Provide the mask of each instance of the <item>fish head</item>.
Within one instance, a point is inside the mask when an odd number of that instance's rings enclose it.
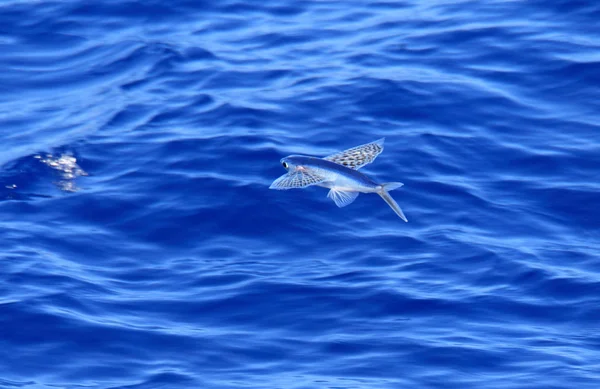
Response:
[[[302,170],[305,168],[304,167],[298,159],[297,156],[292,155],[281,159],[280,162],[284,168],[290,172],[293,172],[298,170]]]

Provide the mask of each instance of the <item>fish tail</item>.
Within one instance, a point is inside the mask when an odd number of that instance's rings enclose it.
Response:
[[[406,222],[409,222],[399,206],[391,196],[388,192],[395,189],[400,188],[404,184],[397,182],[386,183],[381,185],[379,190],[377,192],[382,198],[394,211],[400,218]]]

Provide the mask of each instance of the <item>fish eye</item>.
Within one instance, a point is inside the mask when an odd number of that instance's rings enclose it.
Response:
[[[282,162],[282,166],[287,169],[289,166],[287,162]]]

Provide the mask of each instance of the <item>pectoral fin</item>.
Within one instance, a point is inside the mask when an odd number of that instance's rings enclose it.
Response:
[[[377,156],[383,151],[384,139],[383,138],[371,143],[362,145],[325,157],[324,159],[347,167],[353,169],[357,170],[366,165],[374,161]]]
[[[344,207],[352,203],[358,196],[359,192],[354,192],[340,191],[333,189],[331,189],[328,194],[327,197],[333,200],[338,207]]]
[[[327,179],[309,169],[304,169],[302,170],[296,170],[282,176],[277,179],[271,184],[270,189],[280,190],[284,190],[296,188],[302,188],[320,183]]]

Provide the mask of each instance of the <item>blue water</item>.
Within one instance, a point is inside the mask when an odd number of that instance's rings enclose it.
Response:
[[[346,388],[569,388],[599,388],[600,380],[600,5],[590,1],[259,1],[58,1],[4,0],[0,8],[0,388]],[[268,190],[270,183],[285,172],[278,160],[290,154],[326,155],[386,136],[386,151],[362,171],[378,182],[401,181],[406,185],[392,193],[410,221],[404,224],[377,195],[362,195],[349,207],[337,208],[320,187],[286,191]]]

